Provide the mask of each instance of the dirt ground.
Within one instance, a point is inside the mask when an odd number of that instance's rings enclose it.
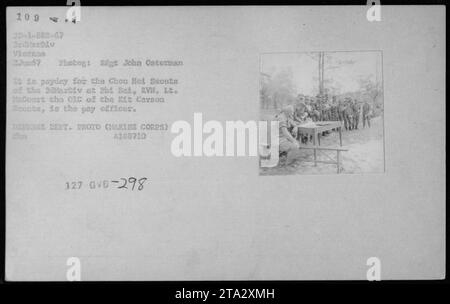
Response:
[[[341,164],[342,168],[341,173],[345,174],[358,173],[380,173],[384,171],[384,151],[383,128],[383,122],[382,117],[371,118],[371,127],[363,128],[361,119],[357,130],[353,130],[349,131],[343,130],[342,141],[343,139],[343,147],[349,150],[341,153]],[[315,167],[313,161],[313,151],[302,149],[298,157],[295,162],[289,165],[285,165],[285,158],[281,158],[279,163],[276,167],[270,168],[260,168],[260,175],[275,175],[298,174],[337,174],[337,169],[336,165],[319,163]],[[339,137],[338,132],[333,132],[328,135],[321,137],[321,146],[339,146]],[[336,160],[336,152],[332,151],[317,151],[317,156],[318,160]]]

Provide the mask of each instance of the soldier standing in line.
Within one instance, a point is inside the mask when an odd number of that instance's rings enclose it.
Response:
[[[302,94],[298,94],[297,99],[296,97],[296,101],[297,105],[299,103],[304,103],[305,96]]]
[[[327,95],[324,95],[323,102],[323,120],[325,121],[329,121],[330,119],[330,106],[329,102],[328,97]]]
[[[369,128],[370,128],[370,123],[371,107],[367,99],[363,105],[362,109],[363,123],[363,128],[365,128],[366,121]]]
[[[346,106],[344,100],[340,99],[338,103],[338,116],[340,121],[346,125],[345,120],[345,110]],[[345,128],[347,129],[346,126]]]
[[[336,121],[340,120],[338,118],[337,104],[336,97],[337,96],[333,95],[331,101],[329,113],[329,120],[332,121]],[[335,131],[338,129],[334,129],[331,131]]]
[[[361,109],[359,102],[355,99],[352,107],[353,109],[353,121],[354,121],[353,125],[353,129],[358,129],[359,120],[360,112],[360,107]]]
[[[312,108],[313,116],[312,114],[313,121],[320,121],[320,113],[319,106],[317,102],[317,100],[314,100],[316,101],[312,104]]]
[[[344,120],[345,129],[348,130],[352,130],[353,116],[353,111],[351,98],[347,97],[345,100]]]
[[[306,96],[305,98],[306,112],[307,112],[309,117],[312,117],[312,110],[311,101],[309,96]]]
[[[308,96],[305,99],[306,107],[306,111],[308,115],[308,120],[311,121],[315,121],[314,115],[315,116],[314,110],[312,102],[312,97]],[[311,134],[309,139],[312,143],[313,137]]]
[[[339,120],[338,115],[338,108],[336,96],[333,96],[332,99],[330,111],[331,115],[331,120],[333,121],[337,121]]]
[[[316,121],[315,104],[315,102],[314,97],[310,97],[309,100],[309,104],[311,109],[310,110],[309,116],[311,117],[313,121]]]
[[[318,112],[317,119],[317,121],[321,121],[323,120],[322,105],[322,98],[320,94],[317,94],[315,98],[315,107]]]

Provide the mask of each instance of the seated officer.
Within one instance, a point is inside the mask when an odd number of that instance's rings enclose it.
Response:
[[[294,107],[290,105],[283,107],[282,111],[275,117],[279,122],[279,153],[287,152],[287,159],[286,164],[288,165],[292,163],[299,154],[299,143],[296,139],[297,133],[297,127],[293,119],[294,113]]]
[[[294,123],[298,126],[302,124],[307,122],[312,121],[308,113],[306,104],[302,103],[300,103],[296,105],[294,113]],[[297,139],[306,144],[308,140],[308,136],[306,134],[298,133]]]
[[[306,122],[308,117],[307,109],[305,104],[304,103],[300,103],[295,106],[294,114],[293,117],[295,122],[302,123]]]

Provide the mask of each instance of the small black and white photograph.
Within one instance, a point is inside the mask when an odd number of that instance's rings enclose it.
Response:
[[[279,139],[268,137],[273,142],[267,143],[278,145],[279,154],[278,164],[273,167],[261,167],[259,175],[380,173],[384,172],[384,118],[382,60],[382,51],[318,51],[316,52],[288,53],[270,53],[261,55],[260,90],[260,113],[262,121],[279,121]]]

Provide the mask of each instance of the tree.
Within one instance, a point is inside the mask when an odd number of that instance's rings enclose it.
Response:
[[[274,108],[278,108],[283,105],[292,102],[295,98],[295,90],[293,80],[293,74],[292,69],[288,68],[280,71],[276,73],[270,77],[265,88],[266,91],[263,93],[270,97]]]
[[[270,76],[267,74],[261,73],[260,78],[260,99],[261,105],[263,109],[268,109],[269,107],[270,101],[270,97],[269,86]]]
[[[355,60],[343,60],[333,57],[332,53],[318,52],[314,55],[306,53],[306,55],[315,60],[317,60],[318,64],[318,77],[313,78],[318,80],[318,93],[323,94],[327,92],[336,92],[336,93],[340,91],[340,84],[337,83],[330,79],[325,79],[325,72],[330,71],[334,69],[339,69],[343,65],[351,65],[355,64]],[[325,62],[327,63],[325,66]]]
[[[380,82],[374,81],[372,75],[365,75],[360,77],[358,80],[359,86],[363,96],[371,103],[374,110],[375,114],[379,114],[379,112],[383,110],[382,107],[382,87]]]

